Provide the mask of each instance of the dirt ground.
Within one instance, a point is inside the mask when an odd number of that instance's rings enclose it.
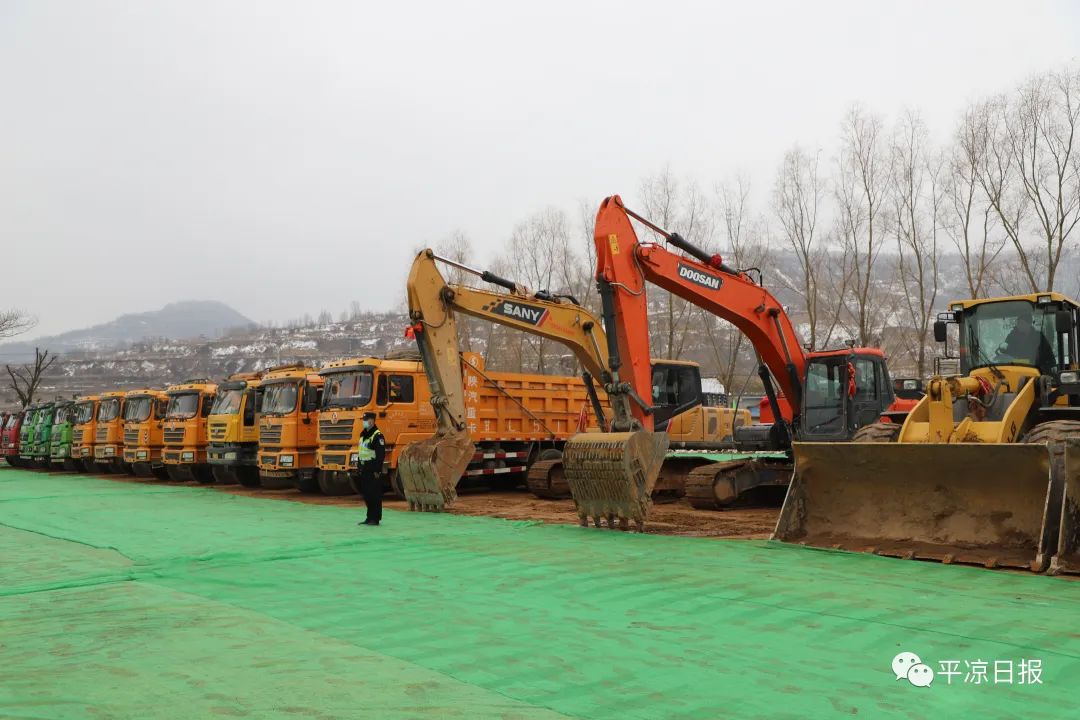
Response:
[[[646,532],[656,534],[739,539],[766,539],[774,528],[779,511],[779,504],[769,507],[744,507],[722,511],[695,510],[683,500],[672,500],[655,504],[646,526]],[[462,492],[450,512],[454,514],[496,517],[514,520],[537,520],[549,523],[578,524],[572,500],[541,500],[525,490],[506,490],[490,491],[477,489]],[[362,513],[363,504],[359,496],[328,497],[318,494],[307,494],[294,490],[275,490],[253,489],[234,486],[216,486],[220,491],[238,495],[333,506],[354,506]],[[406,501],[393,499],[388,494],[384,502],[384,508],[407,511]],[[101,478],[122,482],[161,482],[118,475],[100,475]],[[182,483],[160,483],[198,486],[196,482]]]

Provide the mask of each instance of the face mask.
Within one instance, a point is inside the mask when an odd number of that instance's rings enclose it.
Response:
[[[372,420],[365,420],[367,419],[363,420],[363,425],[364,429],[370,429],[372,424]]]

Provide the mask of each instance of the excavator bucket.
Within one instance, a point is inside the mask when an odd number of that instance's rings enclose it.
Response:
[[[1045,445],[999,444],[794,443],[795,470],[773,538],[785,542],[902,557],[960,563],[1045,570],[1057,544],[1061,509],[1061,479],[1051,480],[1050,453]]]
[[[563,453],[563,468],[582,525],[586,527],[591,518],[598,528],[606,518],[609,528],[615,528],[617,518],[619,529],[627,530],[631,520],[639,532],[644,530],[644,523],[652,504],[651,495],[668,448],[669,440],[667,434],[642,431],[617,433],[578,433],[566,443]]]
[[[475,446],[466,431],[456,431],[443,435],[436,435],[430,438],[410,444],[402,453],[397,464],[405,496],[411,510],[440,512],[457,498],[456,486],[475,453]]]
[[[1059,537],[1055,555],[1051,562],[1049,573],[1054,574],[1062,573],[1080,574],[1080,441],[1070,440],[1065,445],[1063,494]]]

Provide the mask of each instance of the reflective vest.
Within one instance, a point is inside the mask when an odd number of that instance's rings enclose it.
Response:
[[[370,443],[377,437],[381,436],[381,431],[377,427],[374,432],[368,437],[361,437],[358,448],[358,461],[361,463],[372,461],[375,459],[375,451],[371,448]]]

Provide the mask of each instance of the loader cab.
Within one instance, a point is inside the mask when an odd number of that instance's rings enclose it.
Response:
[[[808,357],[798,435],[800,441],[826,441],[849,440],[856,429],[876,422],[894,401],[895,397],[884,354],[879,350],[872,348],[854,348],[816,353]]]
[[[1037,369],[1039,375],[1054,377],[1075,367],[1077,351],[1076,328],[1078,305],[1056,292],[1023,296],[1016,296],[980,301],[976,300],[951,303],[950,312],[939,318],[934,327],[935,341],[946,342],[948,336],[947,325],[953,323],[959,325],[959,362],[961,375],[967,375],[979,368],[995,368],[999,366],[1017,366]]]
[[[700,369],[696,363],[670,360],[657,361],[652,364],[652,399],[654,427],[656,431],[666,430],[671,418],[701,404],[702,400]]]

